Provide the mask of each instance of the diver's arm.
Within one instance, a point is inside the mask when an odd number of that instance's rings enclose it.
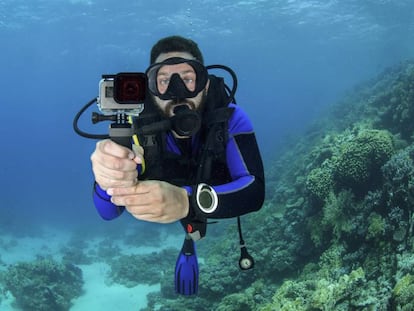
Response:
[[[229,138],[226,149],[227,164],[232,180],[231,182],[219,185],[211,185],[215,191],[218,197],[218,206],[213,212],[203,215],[209,218],[226,218],[239,216],[248,213],[259,210],[264,202],[265,189],[264,182],[264,172],[263,165],[260,153],[251,122],[245,113],[239,107],[235,106],[235,110],[229,122]],[[192,193],[192,190],[187,189],[187,191]]]
[[[264,199],[265,192],[264,183],[264,174],[262,161],[255,136],[253,132],[239,134],[230,139],[227,148],[227,161],[230,173],[233,179],[231,182],[220,185],[212,185],[218,196],[218,207],[216,211],[207,217],[212,218],[220,218],[235,217],[261,209]]]
[[[116,205],[111,202],[111,196],[109,196],[95,181],[94,185],[93,194],[93,198],[94,204],[99,214],[103,219],[107,220],[111,220],[121,215],[125,208]]]

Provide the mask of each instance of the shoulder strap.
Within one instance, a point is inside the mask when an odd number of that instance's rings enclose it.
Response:
[[[232,101],[232,99],[227,92],[226,86],[222,77],[218,77],[214,75],[209,75],[210,84],[206,100],[206,107],[207,111],[212,111],[218,108],[225,107]]]

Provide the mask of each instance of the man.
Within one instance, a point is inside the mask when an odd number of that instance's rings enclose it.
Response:
[[[124,208],[137,219],[161,223],[170,223],[187,217],[195,208],[199,213],[199,207],[190,205],[191,183],[178,186],[173,184],[168,180],[141,180],[138,173],[137,166],[143,163],[145,155],[143,148],[136,148],[132,151],[109,140],[104,140],[97,143],[96,148],[91,157],[93,171],[97,185],[95,189],[95,204],[102,217],[109,220],[121,214]],[[218,197],[218,205],[215,211],[209,213],[203,213],[209,218],[219,218],[238,216],[261,208],[264,198],[264,182],[262,162],[250,121],[238,105],[230,104],[234,111],[228,122],[227,161],[227,166],[231,180],[212,185]],[[151,52],[151,64],[164,62],[165,60],[178,57],[203,63],[202,55],[197,45],[193,41],[177,36],[163,38],[153,48]],[[153,103],[166,118],[174,115],[174,108],[183,104],[193,110],[197,110],[201,113],[206,110],[204,106],[209,87],[209,80],[204,87],[195,97],[183,99],[179,102],[172,100],[163,100],[158,96],[152,95]],[[157,81],[160,94],[166,91],[169,79],[173,73],[178,73],[190,91],[194,90],[196,78],[194,70],[186,63],[171,65],[165,65],[158,73]],[[180,137],[176,132],[171,132],[167,137],[169,150],[178,154],[182,153],[179,144],[189,137]],[[196,146],[197,132],[191,140]]]
[[[196,43],[191,40],[177,36],[163,38],[155,44],[151,52],[151,65],[147,71],[148,88],[151,95],[150,102],[145,104],[144,112],[154,107],[159,120],[176,120],[179,116],[178,127],[160,132],[149,140],[156,143],[155,153],[153,146],[135,147],[131,150],[108,140],[99,141],[91,157],[92,167],[95,178],[94,200],[97,210],[103,218],[109,220],[118,216],[125,210],[139,220],[162,223],[181,221],[187,233],[194,241],[204,236],[207,218],[226,218],[239,216],[260,209],[264,199],[264,177],[262,161],[250,120],[239,106],[222,100],[224,88],[219,78],[208,74],[203,64],[203,57]],[[185,254],[193,253],[193,248],[186,246]],[[188,130],[180,131],[180,126]]]

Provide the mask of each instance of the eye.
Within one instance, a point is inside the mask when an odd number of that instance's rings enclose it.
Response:
[[[194,91],[195,88],[196,78],[195,74],[192,72],[188,72],[190,73],[187,73],[181,77],[186,86],[190,91]]]
[[[194,79],[192,78],[184,78],[183,80],[185,84],[190,84],[194,82]]]
[[[158,84],[161,86],[167,86],[169,84],[170,80],[171,79],[163,78],[165,79],[160,79],[158,80]]]

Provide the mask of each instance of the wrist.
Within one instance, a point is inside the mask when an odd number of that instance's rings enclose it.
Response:
[[[98,197],[106,201],[110,201],[111,197],[111,196],[107,194],[106,190],[104,190],[95,180],[94,184],[94,188],[93,186],[94,191]]]
[[[184,228],[194,241],[196,241],[204,237],[206,233],[207,219],[217,208],[218,204],[218,196],[213,187],[203,183],[197,185],[192,187],[184,187],[187,197],[187,203],[186,208],[188,208],[186,216],[180,220]]]
[[[186,210],[187,212],[186,217],[195,217],[196,215],[200,215],[207,216],[212,213],[217,209],[218,205],[218,196],[216,192],[213,187],[205,183],[201,183],[197,185],[192,187],[186,186],[182,188],[186,191],[187,197],[188,205],[186,205]]]
[[[183,199],[182,201],[184,202],[182,206],[183,206],[183,210],[182,219],[188,217],[190,214],[190,199],[191,195],[188,190],[187,187],[183,187],[182,189],[181,187],[182,197],[183,195]]]

